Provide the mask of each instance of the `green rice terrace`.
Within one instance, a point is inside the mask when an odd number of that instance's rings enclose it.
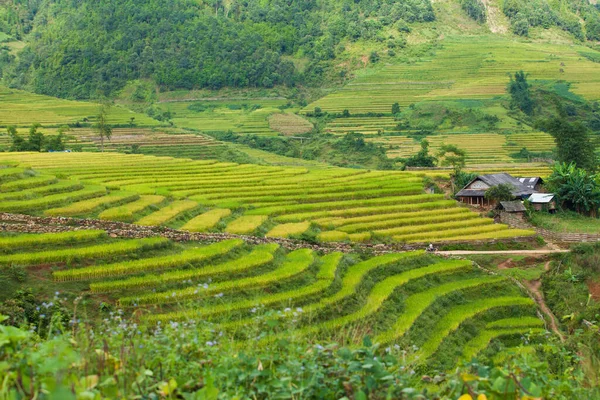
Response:
[[[573,83],[573,92],[589,100],[598,100],[600,96],[600,66],[581,54],[592,51],[585,46],[519,42],[496,36],[445,37],[431,57],[409,64],[387,65],[367,68],[343,88],[308,105],[303,111],[310,112],[319,107],[324,111],[340,113],[347,109],[351,114],[389,113],[391,105],[396,102],[405,107],[411,104],[426,101],[454,100],[474,104],[504,95],[508,72],[519,70],[527,71],[539,80],[563,80]],[[385,126],[390,122],[382,119],[381,126]],[[370,127],[375,125],[370,120]]]
[[[544,331],[544,321],[537,317],[535,303],[505,277],[491,275],[473,266],[470,261],[442,259],[419,251],[368,257],[334,252],[323,256],[305,248],[288,252],[274,244],[251,246],[236,238],[208,245],[190,241],[179,245],[159,237],[142,239],[111,239],[104,232],[80,230],[62,233],[34,234],[4,234],[0,239],[2,270],[18,265],[30,271],[27,283],[50,293],[56,291],[68,296],[84,294],[97,303],[116,305],[128,313],[135,313],[143,324],[157,325],[202,319],[241,342],[258,340],[267,343],[287,335],[308,337],[318,340],[335,339],[355,346],[367,333],[377,342],[387,346],[410,343],[419,347],[410,357],[417,363],[446,369],[485,351],[490,343],[500,341],[508,347],[520,344],[522,336]],[[281,323],[267,335],[260,334],[261,326],[249,329],[257,315],[267,315],[272,309]],[[2,296],[11,296],[16,287],[4,287]]]
[[[423,243],[511,238],[533,235],[533,231],[512,229],[459,205],[442,194],[425,194],[422,173],[373,171],[336,168],[301,168],[260,166],[112,153],[1,153],[0,162],[15,166],[0,170],[0,211],[51,216],[86,217],[130,222],[146,226],[166,226],[194,232],[222,232],[270,237],[311,238],[318,241],[357,242],[388,240],[404,243]]]

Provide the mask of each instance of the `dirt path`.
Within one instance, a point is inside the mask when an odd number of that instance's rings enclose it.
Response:
[[[525,286],[532,294],[534,299],[538,305],[541,311],[548,317],[549,321],[550,328],[553,332],[559,336],[560,340],[564,342],[565,339],[561,331],[559,330],[558,325],[556,318],[550,309],[545,302],[543,295],[541,291],[541,279],[536,280],[524,281]],[[549,271],[551,262],[548,260],[544,266],[544,271]]]
[[[465,251],[461,250],[455,251],[439,251],[435,254],[446,256],[456,256],[479,255],[541,255],[561,253],[568,253],[570,250],[556,249],[541,249],[539,250],[512,250],[490,251]]]

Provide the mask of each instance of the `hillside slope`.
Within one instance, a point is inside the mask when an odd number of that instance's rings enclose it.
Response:
[[[600,40],[600,14],[598,7],[583,0],[569,0],[558,4],[544,0],[532,2],[481,0],[410,0],[399,2],[390,0],[342,2],[329,0],[207,1],[178,0],[166,3],[155,0],[125,1],[110,0],[99,2],[87,0],[76,3],[64,0],[22,2],[0,5],[0,41],[11,43],[20,39],[26,46],[5,46],[0,55],[4,83],[59,97],[84,98],[115,95],[129,80],[148,79],[163,90],[232,87],[271,87],[275,85],[329,85],[342,82],[357,68],[382,61],[409,60],[446,35],[483,34],[489,32],[536,37],[543,30],[554,27],[564,40],[589,41]]]

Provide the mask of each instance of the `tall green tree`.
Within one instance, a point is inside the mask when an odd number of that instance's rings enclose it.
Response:
[[[597,165],[594,146],[590,138],[588,130],[585,125],[577,122],[571,123],[564,118],[564,116],[560,116],[551,119],[540,124],[540,127],[552,135],[556,143],[557,149],[557,160],[562,163],[573,163],[578,167],[590,172],[595,172]]]
[[[514,108],[519,109],[528,115],[532,115],[534,112],[535,104],[533,99],[531,98],[530,87],[527,81],[527,75],[522,71],[514,73],[514,77],[509,74],[510,78],[507,88],[508,93],[511,95],[511,107]]]
[[[452,187],[452,191],[456,193],[456,181],[457,177],[461,175],[462,170],[465,166],[466,162],[466,152],[454,145],[445,144],[441,146],[439,151],[437,157],[441,166],[451,166],[453,170],[452,179],[451,178]]]
[[[433,156],[429,154],[429,141],[423,139],[420,144],[422,149],[415,155],[408,158],[405,163],[405,166],[410,167],[433,167],[436,165],[437,159]]]
[[[97,116],[97,120],[93,127],[97,133],[100,139],[101,143],[101,151],[104,152],[104,139],[110,140],[112,136],[112,127],[108,123],[108,114],[110,107],[108,104],[105,104],[100,107],[99,112]]]
[[[513,192],[512,194],[513,189],[512,185],[508,184],[500,184],[495,186],[491,187],[485,192],[484,197],[489,200],[498,201],[508,201],[514,198]]]
[[[600,205],[600,186],[598,183],[598,176],[578,167],[575,163],[558,163],[553,167],[553,171],[546,181],[549,189],[555,193],[562,207],[590,216],[597,216]]]
[[[30,151],[36,151],[41,152],[43,147],[45,143],[45,138],[43,134],[37,130],[42,126],[39,124],[34,124],[30,127],[28,140],[30,149]]]

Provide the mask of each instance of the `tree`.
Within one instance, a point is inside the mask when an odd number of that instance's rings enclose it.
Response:
[[[400,114],[401,111],[399,103],[398,104],[397,102],[392,105],[391,113],[394,115]]]
[[[556,143],[557,149],[557,161],[568,164],[573,163],[578,167],[590,172],[595,172],[597,165],[594,146],[590,139],[588,129],[582,124],[577,122],[573,123],[568,122],[563,116],[550,119],[539,126],[552,135]]]
[[[525,36],[525,37],[529,35],[529,23],[526,17],[519,17],[512,22],[512,29],[514,34],[521,36]]]
[[[485,6],[481,0],[461,0],[461,5],[463,9],[471,18],[480,23],[485,23],[487,18]]]
[[[507,87],[507,90],[511,96],[511,107],[519,109],[528,115],[533,115],[535,104],[531,96],[526,74],[523,71],[515,72],[514,78],[509,73],[510,81]]]
[[[97,116],[97,122],[93,125],[94,130],[98,133],[101,143],[101,151],[104,152],[104,140],[106,139],[110,140],[112,133],[112,127],[108,124],[107,117],[110,106],[107,104],[105,104],[100,107],[99,112]]]
[[[11,138],[12,142],[11,146],[9,150],[9,151],[13,152],[22,151],[27,151],[27,143],[17,132],[16,127],[12,126],[7,127],[7,131]]]
[[[464,168],[466,161],[466,155],[465,151],[461,149],[454,145],[445,145],[447,144],[441,146],[440,150],[437,156],[441,166],[450,166],[453,168],[452,181],[452,191],[455,192],[456,178],[461,175],[462,169]]]
[[[596,216],[600,207],[600,186],[598,183],[598,176],[590,173],[582,168],[578,168],[575,163],[557,163],[553,168],[552,174],[548,178],[546,182],[549,189],[553,191],[557,197],[562,207],[590,216]]]
[[[511,200],[515,197],[512,192],[513,190],[513,186],[509,184],[498,184],[500,185],[490,187],[484,194],[485,199],[496,201],[507,201]]]
[[[407,159],[404,166],[411,167],[435,167],[437,160],[434,156],[429,155],[429,142],[425,139],[423,139],[420,144],[421,144],[421,150],[415,155]]]
[[[440,147],[440,151],[438,152],[437,156],[440,161],[440,166],[452,166],[454,175],[458,175],[465,165],[466,161],[466,155],[465,151],[461,149],[454,145],[447,145],[445,144]]]
[[[58,135],[50,136],[47,138],[46,143],[46,150],[49,151],[64,151],[65,149],[64,138],[64,134],[60,129]]]
[[[43,134],[37,130],[41,125],[36,123],[31,126],[29,131],[28,144],[28,151],[34,151],[41,152],[45,142],[45,138]]]

